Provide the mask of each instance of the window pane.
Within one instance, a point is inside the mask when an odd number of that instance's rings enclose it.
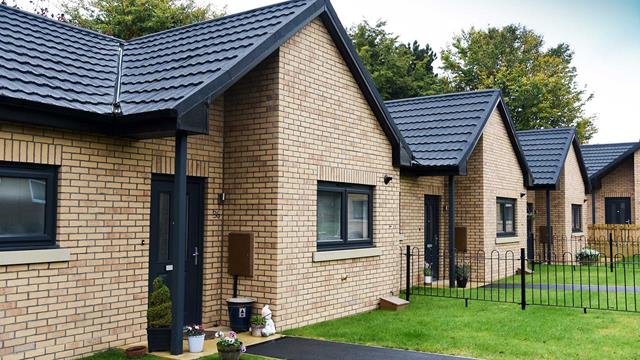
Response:
[[[504,231],[502,214],[503,204],[497,202],[496,207],[496,226],[497,232],[502,232]]]
[[[171,197],[169,192],[160,192],[159,197],[158,211],[159,215],[158,224],[158,239],[159,244],[158,249],[158,261],[165,262],[169,260],[169,245],[170,233]]]
[[[318,191],[318,200],[317,213],[318,220],[317,224],[318,242],[341,240],[341,225],[340,221],[341,217],[341,202],[342,194],[337,192],[322,191]]]
[[[505,212],[504,210],[505,216],[505,231],[508,232],[513,232],[514,230],[514,207],[512,203],[506,203],[504,204],[505,208]]]
[[[45,234],[45,229],[46,184],[46,180],[9,177],[0,177],[0,235],[22,235]]]
[[[367,194],[348,194],[348,239],[352,240],[363,239],[368,239],[369,235],[368,231],[369,227],[368,221],[369,217],[368,215],[369,209],[369,198]]]

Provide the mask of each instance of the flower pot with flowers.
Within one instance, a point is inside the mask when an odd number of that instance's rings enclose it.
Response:
[[[252,336],[257,337],[262,337],[262,330],[265,328],[266,320],[263,316],[259,315],[254,315],[253,317],[252,315],[250,322],[251,328],[251,332]]]
[[[433,270],[431,264],[425,262],[424,267],[424,284],[429,285],[432,283],[432,274]]]
[[[220,332],[216,332],[215,337],[219,339],[217,343],[217,348],[219,355],[220,360],[238,360],[241,353],[246,352],[246,349],[244,345],[238,338],[236,333],[230,330],[225,337],[225,333],[218,331]]]
[[[184,331],[188,338],[189,352],[192,353],[197,353],[202,352],[204,347],[205,333],[205,328],[201,325],[195,324],[185,326]]]

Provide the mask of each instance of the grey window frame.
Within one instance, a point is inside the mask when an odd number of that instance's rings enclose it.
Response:
[[[571,209],[572,229],[572,233],[578,233],[583,232],[583,227],[582,204],[571,204]],[[577,212],[579,222],[576,227],[576,210]]]
[[[496,200],[496,206],[500,206],[500,210],[502,214],[502,229],[499,229],[497,225],[497,218],[496,221],[496,237],[512,237],[517,235],[517,201],[515,198],[497,197]],[[513,209],[513,231],[506,231],[505,211],[506,207],[505,204],[511,204]]]
[[[325,241],[319,242],[317,234],[316,241],[318,251],[324,251],[350,249],[366,248],[373,247],[373,187],[371,186],[319,181],[317,188],[317,197],[320,191],[341,193],[341,198],[340,231],[342,239],[334,241]],[[364,194],[368,195],[368,230],[369,238],[361,240],[348,240],[348,194]],[[317,214],[316,221],[316,229],[318,228],[319,222],[319,214]]]
[[[26,234],[22,235],[14,234],[0,235],[0,251],[25,250],[48,249],[57,247],[56,242],[57,193],[58,166],[4,162],[0,162],[0,177],[9,177],[33,179],[46,181],[44,234]]]

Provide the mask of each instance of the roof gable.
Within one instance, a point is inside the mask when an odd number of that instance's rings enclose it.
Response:
[[[533,188],[558,188],[561,175],[570,150],[573,146],[580,167],[581,175],[585,184],[585,189],[589,189],[589,183],[586,168],[580,152],[580,146],[575,134],[575,128],[554,128],[550,129],[542,129],[518,131],[517,134],[528,165],[533,177]]]
[[[630,156],[640,149],[640,142],[631,142],[629,143],[595,144],[591,145],[582,145],[581,149],[589,177],[594,186],[599,187],[600,179],[611,171]]]
[[[411,153],[392,121],[369,75],[362,64],[328,0],[293,0],[125,41],[4,6],[0,6],[0,59],[0,102],[5,120],[136,137],[168,136],[178,130],[194,133],[208,132],[207,115],[209,100],[222,93],[273,52],[310,21],[318,17],[323,21],[394,148],[394,164],[410,163]],[[39,116],[26,116],[37,111]]]
[[[387,101],[386,105],[394,121],[414,155],[414,168],[430,173],[466,174],[466,164],[482,133],[493,111],[497,109],[501,114],[511,141],[526,179],[530,179],[529,171],[521,151],[515,132],[514,127],[502,98],[499,90],[474,91]]]

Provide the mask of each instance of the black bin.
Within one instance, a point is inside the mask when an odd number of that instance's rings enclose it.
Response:
[[[249,331],[250,327],[250,319],[252,315],[252,307],[256,300],[254,298],[240,297],[235,297],[227,300],[229,317],[230,319],[230,326],[234,332],[244,332]]]

